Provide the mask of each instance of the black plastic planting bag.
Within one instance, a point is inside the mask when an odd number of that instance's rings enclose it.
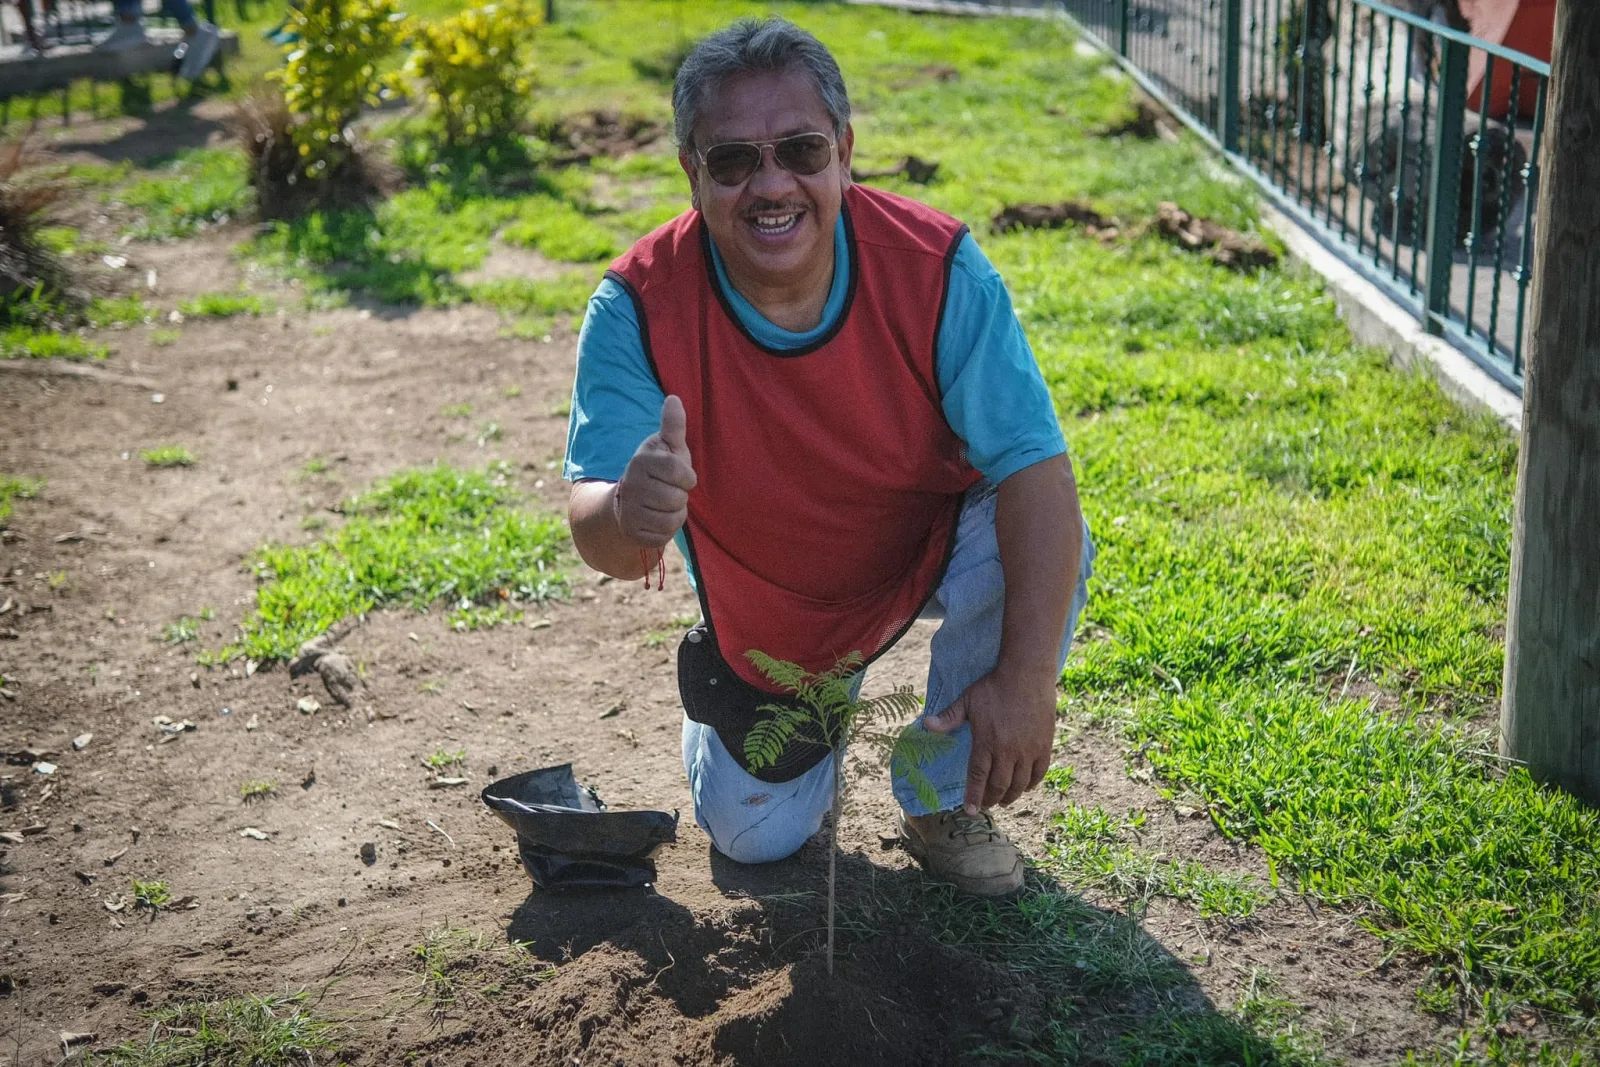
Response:
[[[521,862],[537,886],[547,889],[628,888],[647,886],[656,879],[654,855],[659,846],[676,842],[677,815],[658,811],[609,812],[592,788],[578,786],[570,763],[526,772],[492,783],[481,792],[484,803],[517,832]]]

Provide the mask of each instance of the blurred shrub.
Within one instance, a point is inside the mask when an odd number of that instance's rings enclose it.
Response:
[[[313,209],[332,209],[365,206],[381,194],[390,193],[401,185],[403,177],[398,168],[359,142],[340,135],[341,150],[318,157],[303,151],[302,132],[309,122],[290,113],[284,94],[264,87],[240,102],[231,117],[231,127],[243,147],[261,218],[271,220],[295,218]],[[308,165],[314,160],[320,164],[313,173]]]
[[[61,179],[23,175],[26,158],[22,141],[18,139],[0,149],[0,326],[20,325],[41,327],[76,318],[83,305],[81,295],[73,292],[65,266],[41,242],[38,231],[44,210],[66,190]]]
[[[299,35],[299,44],[288,54],[285,67],[272,75],[283,83],[283,103],[293,120],[287,131],[301,160],[301,174],[315,181],[337,172],[353,153],[350,128],[363,106],[377,105],[388,82],[379,67],[398,46],[404,34],[404,16],[397,9],[395,0],[303,0],[298,8],[291,8],[288,28]]]
[[[530,32],[540,21],[540,12],[523,0],[507,0],[461,11],[455,15],[419,26],[413,39],[404,75],[420,89],[434,133],[450,147],[500,140],[514,134],[525,113],[531,88]]]

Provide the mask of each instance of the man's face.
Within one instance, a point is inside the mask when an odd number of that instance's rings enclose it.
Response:
[[[680,154],[680,163],[688,174],[697,204],[735,284],[769,287],[802,284],[832,265],[832,240],[844,189],[848,187],[853,131],[847,129],[827,167],[813,176],[796,175],[777,164],[773,149],[763,149],[761,166],[737,186],[721,186],[709,176],[698,155],[714,145],[728,141],[768,142],[800,133],[821,133],[833,140],[832,121],[810,77],[797,72],[738,75],[725,82],[699,115],[694,132],[695,152]]]

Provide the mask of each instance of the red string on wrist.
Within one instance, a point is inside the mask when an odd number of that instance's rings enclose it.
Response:
[[[665,573],[664,556],[664,550],[658,551],[653,565],[650,559],[649,550],[640,548],[639,555],[644,571],[644,582],[646,590],[651,589],[651,571],[656,570],[656,583],[654,587],[658,592],[664,590]]]
[[[651,578],[652,569],[656,572],[656,580],[654,588],[658,591],[664,590],[665,575],[664,550],[656,550],[656,556],[653,564],[650,555],[651,550],[642,548],[637,551],[644,571],[644,583],[647,590],[652,589]],[[613,492],[613,511],[615,520],[620,531],[622,525],[621,518],[621,487],[619,482]]]

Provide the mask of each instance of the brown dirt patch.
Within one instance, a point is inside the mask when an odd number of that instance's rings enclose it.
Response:
[[[1202,254],[1220,265],[1236,271],[1250,271],[1277,264],[1277,254],[1257,237],[1239,233],[1212,220],[1193,215],[1170,201],[1159,204],[1154,223],[1156,231],[1185,250]]]
[[[909,68],[892,78],[889,83],[890,87],[896,89],[906,89],[930,83],[947,83],[959,80],[961,74],[957,68],[947,64],[933,63]]]
[[[574,265],[551,260],[535,250],[512,246],[496,241],[491,246],[481,265],[474,270],[458,275],[458,279],[464,286],[502,278],[520,278],[537,281],[554,280],[574,269]]]
[[[661,123],[639,116],[626,116],[610,110],[598,110],[588,113],[567,117],[542,127],[538,131],[540,138],[564,150],[552,162],[560,166],[586,163],[599,156],[619,158],[653,144],[667,132]]]
[[[1162,109],[1142,94],[1136,94],[1133,113],[1101,130],[1098,135],[1106,137],[1130,137],[1141,140],[1150,140],[1162,136],[1176,140],[1176,121]]]
[[[52,151],[64,155],[109,162],[128,160],[141,164],[160,159],[187,148],[215,147],[228,139],[226,124],[235,107],[234,102],[217,98],[166,101],[144,117],[121,116],[87,120],[81,112],[73,114],[70,124],[61,121],[58,113],[42,120],[32,135]],[[101,91],[115,91],[104,86]]]
[[[843,953],[831,978],[815,953],[797,959],[781,945],[785,935],[794,936],[794,916],[776,915],[754,900],[730,905],[708,915],[696,915],[664,897],[603,895],[548,901],[532,899],[511,920],[510,935],[530,942],[541,956],[557,949],[574,955],[542,991],[528,1021],[533,1032],[532,1062],[564,1062],[571,1056],[599,1063],[652,1064],[954,1064],[961,1049],[993,1036],[996,1024],[1011,1025],[1017,1002],[1037,999],[1004,969],[974,961],[919,934],[871,940]]]
[[[1055,229],[1071,226],[1079,227],[1087,234],[1104,242],[1114,242],[1121,233],[1122,227],[1117,220],[1104,216],[1084,201],[1064,201],[1051,204],[1026,202],[1006,206],[991,219],[994,233],[1001,234],[1024,229]]]
[[[939,168],[939,162],[925,160],[913,155],[908,155],[893,167],[874,169],[862,169],[852,168],[851,175],[853,181],[863,182],[888,178],[903,177],[916,184],[927,184],[933,181]]]

